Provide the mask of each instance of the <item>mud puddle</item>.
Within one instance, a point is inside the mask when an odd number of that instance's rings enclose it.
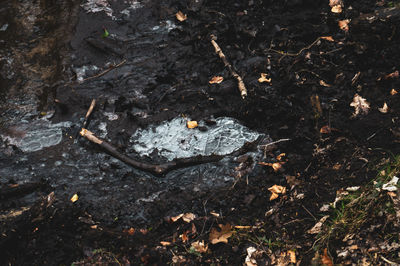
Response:
[[[79,5],[73,2],[67,9],[57,9],[62,19],[58,20],[55,6],[45,7],[40,5],[28,10],[23,3],[15,4],[9,3],[7,9],[21,16],[21,21],[8,17],[0,26],[6,34],[3,40],[9,37],[8,32],[21,28],[29,33],[30,38],[36,38],[33,45],[29,45],[29,37],[16,36],[14,42],[2,42],[4,51],[15,51],[2,57],[2,83],[9,84],[3,93],[7,101],[2,102],[1,155],[0,179],[2,184],[10,183],[47,182],[55,192],[56,197],[68,201],[76,192],[79,196],[79,204],[91,214],[94,220],[107,224],[125,225],[148,223],[192,209],[190,202],[201,194],[210,193],[219,188],[232,186],[238,178],[256,172],[256,164],[263,155],[261,146],[241,155],[243,159],[230,155],[220,161],[175,170],[162,177],[156,177],[148,173],[135,169],[112,157],[85,140],[76,138],[91,99],[99,100],[88,128],[98,136],[119,147],[120,151],[140,160],[154,163],[200,155],[227,155],[262,136],[261,145],[270,141],[267,135],[249,129],[234,118],[221,116],[221,107],[213,107],[215,99],[200,84],[205,82],[199,75],[208,71],[200,59],[188,56],[194,49],[192,43],[181,43],[176,37],[181,29],[174,16],[176,11],[168,8],[168,1],[158,3],[131,1],[118,2],[96,1],[85,1]],[[200,122],[200,128],[188,129],[182,114],[190,114]],[[18,202],[17,208],[29,206],[38,198],[29,194]],[[76,29],[66,23],[66,17],[77,18]],[[205,106],[193,106],[191,101],[199,97]],[[184,198],[176,199],[181,190],[186,192]],[[43,26],[45,22],[53,24],[52,28]],[[70,30],[72,34],[61,35],[65,30]],[[240,96],[232,88],[235,99]],[[71,48],[64,46],[70,40]],[[213,118],[214,114],[221,117]]]

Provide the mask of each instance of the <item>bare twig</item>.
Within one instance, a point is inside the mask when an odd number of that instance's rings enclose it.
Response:
[[[116,65],[110,66],[109,68],[102,72],[93,76],[86,78],[79,82],[80,83],[86,82],[86,81],[100,77],[106,74],[112,70],[117,68],[121,66],[126,63],[126,59],[123,60],[123,61]]]
[[[216,37],[213,35],[211,35],[211,42],[215,49],[215,51],[219,57],[220,57],[224,64],[228,69],[233,77],[237,79],[238,83],[239,91],[240,89],[241,97],[244,99],[247,95],[247,90],[243,81],[243,80],[239,74],[235,71],[233,67],[228,61],[226,57],[219,46],[215,40],[216,40]]]
[[[88,123],[89,118],[93,111],[96,104],[96,100],[94,99],[93,99],[87,112],[85,116],[84,123],[83,121],[82,128],[86,128]]]
[[[271,145],[272,145],[282,142],[289,141],[292,139],[282,139],[275,141],[264,145],[260,145],[260,146],[265,148]]]

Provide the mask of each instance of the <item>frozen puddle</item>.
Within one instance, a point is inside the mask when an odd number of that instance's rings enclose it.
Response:
[[[130,141],[133,146],[133,150],[143,156],[149,156],[154,152],[168,160],[172,160],[176,158],[184,158],[193,157],[199,155],[224,155],[229,154],[241,148],[247,142],[255,141],[261,134],[250,129],[240,124],[234,119],[226,117],[222,117],[215,120],[215,125],[205,126],[203,122],[199,122],[200,126],[207,130],[202,132],[197,128],[189,130],[186,126],[186,119],[182,118],[176,118],[170,121],[167,121],[157,126],[142,130],[138,130],[131,138]]]
[[[0,135],[1,138],[6,142],[19,148],[24,152],[33,152],[38,151],[44,148],[50,147],[58,144],[61,142],[63,133],[62,128],[71,127],[71,122],[63,122],[56,124],[52,124],[46,120],[35,120],[29,124],[28,122],[19,124],[15,126],[10,127],[5,133]]]

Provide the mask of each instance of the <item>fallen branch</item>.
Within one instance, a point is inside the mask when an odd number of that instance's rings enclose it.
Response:
[[[172,170],[185,167],[197,165],[205,163],[215,162],[219,161],[226,156],[242,154],[248,151],[252,146],[260,141],[260,138],[254,141],[246,144],[240,149],[229,154],[225,155],[220,155],[198,156],[187,158],[182,158],[176,159],[170,162],[159,164],[153,164],[140,162],[133,159],[128,156],[121,153],[113,146],[105,141],[98,138],[90,131],[84,128],[83,127],[79,134],[84,137],[93,143],[97,144],[112,156],[131,166],[140,170],[146,171],[156,175],[164,175]]]
[[[239,74],[235,71],[233,67],[228,61],[226,58],[226,57],[219,46],[216,42],[216,37],[213,35],[211,35],[211,42],[215,49],[215,51],[222,60],[225,66],[226,67],[227,67],[230,72],[232,76],[236,78],[238,82],[238,86],[241,94],[241,97],[244,99],[247,95],[247,90],[243,81],[243,80]]]

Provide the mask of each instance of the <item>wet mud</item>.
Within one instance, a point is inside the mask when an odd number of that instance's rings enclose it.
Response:
[[[377,172],[366,166],[365,162],[377,161],[391,153],[398,154],[398,95],[390,95],[391,89],[399,89],[399,78],[383,78],[399,68],[395,59],[400,38],[397,29],[386,22],[373,23],[372,34],[365,34],[364,26],[356,26],[346,33],[338,27],[337,21],[346,18],[359,19],[360,14],[374,12],[376,1],[361,4],[354,1],[346,1],[347,10],[341,15],[331,14],[329,5],[323,1],[149,1],[5,1],[0,10],[0,180],[4,194],[1,198],[1,246],[6,249],[1,262],[16,264],[57,264],[111,262],[116,259],[122,264],[169,264],[175,257],[159,241],[170,241],[185,225],[170,224],[169,217],[188,212],[197,214],[198,239],[205,239],[214,223],[226,222],[243,225],[261,223],[268,237],[278,238],[288,247],[296,247],[305,264],[311,260],[313,237],[304,233],[313,226],[323,204],[334,200],[336,191],[344,186],[359,185],[366,182]],[[97,103],[86,128],[117,148],[120,153],[146,163],[164,163],[176,159],[215,154],[224,156],[223,160],[180,168],[159,176],[129,166],[79,135],[87,111],[93,98]],[[243,262],[248,243],[235,243],[234,247],[215,245],[207,255],[188,257],[187,264],[239,264]],[[236,81],[216,53],[210,41],[212,34],[233,66],[243,78],[249,95],[242,100]],[[372,105],[367,116],[354,117],[350,104],[355,93],[362,94]],[[276,201],[270,201],[267,188],[275,184],[291,187],[290,194]],[[275,171],[259,162],[275,163],[280,153],[287,154],[282,169]],[[208,83],[214,75],[225,78],[221,84]],[[179,10],[187,14],[187,20],[179,21],[175,16]],[[392,108],[385,114],[377,110],[385,102]],[[198,121],[199,127],[188,129],[185,123],[192,120]],[[260,73],[266,73],[271,82],[259,82]],[[186,249],[183,243],[174,250],[178,255]],[[298,179],[295,186],[287,183],[291,176]],[[69,201],[75,193],[80,197],[75,203]],[[334,42],[317,38],[331,36]],[[240,154],[233,153],[246,147],[250,147]],[[218,214],[218,218],[209,215],[211,211]],[[329,133],[320,130],[328,125]]]

